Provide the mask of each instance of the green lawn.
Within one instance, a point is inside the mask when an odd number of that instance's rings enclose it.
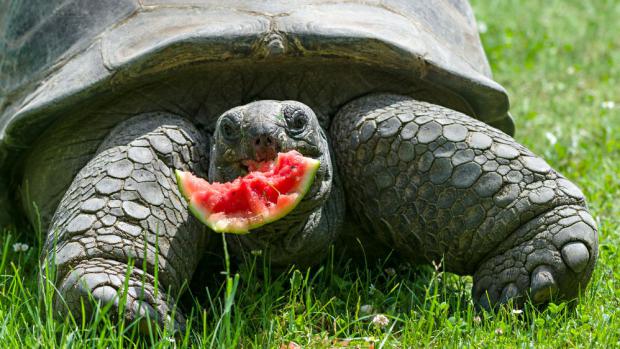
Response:
[[[509,91],[517,127],[516,138],[578,184],[584,191],[600,228],[600,258],[590,285],[579,305],[572,309],[563,304],[551,304],[544,312],[528,306],[522,314],[503,310],[495,314],[475,313],[470,296],[471,278],[460,278],[430,267],[386,269],[375,265],[359,269],[334,257],[313,272],[293,270],[267,279],[255,270],[264,268],[260,255],[240,269],[238,279],[215,279],[209,293],[195,298],[202,306],[193,306],[187,331],[175,338],[167,334],[138,338],[131,324],[112,326],[107,314],[102,311],[95,325],[76,324],[69,318],[63,323],[49,320],[49,297],[39,300],[36,271],[40,245],[34,232],[0,233],[0,348],[85,346],[94,348],[211,346],[218,347],[277,347],[292,340],[304,347],[329,347],[334,339],[354,338],[362,347],[374,339],[376,347],[555,347],[620,347],[620,199],[616,198],[620,192],[620,5],[616,0],[556,0],[550,1],[494,0],[476,0],[473,4],[482,32],[482,38],[497,80]],[[385,314],[390,322],[384,327],[373,325],[372,320],[375,313]],[[31,248],[25,252],[13,252],[14,242],[27,242]]]

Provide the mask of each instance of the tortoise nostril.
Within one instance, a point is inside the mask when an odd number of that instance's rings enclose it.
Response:
[[[275,140],[270,136],[266,136],[262,135],[258,137],[257,137],[254,142],[255,146],[259,146],[268,147],[272,146],[275,144]]]
[[[277,154],[277,144],[276,140],[272,137],[267,135],[260,135],[254,139],[254,147],[255,157],[257,161],[271,160],[275,158]]]

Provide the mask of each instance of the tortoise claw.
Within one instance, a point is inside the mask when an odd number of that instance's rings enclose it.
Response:
[[[536,268],[532,274],[530,294],[534,303],[538,304],[547,302],[557,295],[559,289],[554,277],[553,272],[549,266],[544,265]]]

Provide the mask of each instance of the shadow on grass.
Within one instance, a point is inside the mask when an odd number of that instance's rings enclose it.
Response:
[[[411,345],[428,346],[465,339],[479,331],[498,335],[510,332],[530,332],[535,328],[565,321],[575,313],[564,304],[552,304],[543,311],[527,305],[522,313],[505,308],[491,314],[475,310],[470,297],[471,279],[444,272],[440,266],[413,266],[400,262],[390,255],[383,260],[362,262],[339,256],[338,251],[332,248],[328,258],[317,266],[304,270],[293,266],[285,270],[272,270],[265,255],[249,255],[244,263],[226,266],[225,259],[206,256],[208,266],[199,270],[179,302],[179,308],[186,316],[186,326],[181,332],[149,325],[146,334],[139,335],[138,322],[124,321],[122,307],[117,311],[108,306],[98,307],[90,320],[78,315],[55,320],[51,302],[55,291],[52,284],[41,280],[53,280],[51,274],[41,279],[38,270],[38,243],[10,234],[0,235],[2,254],[0,261],[0,312],[6,315],[0,323],[0,343],[4,347],[22,346],[34,338],[46,347],[87,346],[96,348],[115,347],[276,347],[291,342],[313,347],[330,347],[346,339],[381,346]],[[12,245],[18,241],[35,244],[26,251],[13,251]],[[388,323],[373,321],[378,314],[384,315]]]

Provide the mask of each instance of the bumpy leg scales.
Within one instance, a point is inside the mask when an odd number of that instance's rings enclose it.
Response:
[[[183,318],[172,306],[184,283],[190,279],[207,241],[203,226],[188,214],[187,205],[179,192],[173,172],[174,168],[184,169],[205,176],[203,165],[207,163],[208,141],[186,120],[169,114],[147,114],[137,116],[118,125],[103,142],[94,158],[80,171],[65,194],[54,215],[43,252],[44,265],[55,265],[57,293],[54,300],[54,308],[61,315],[70,312],[78,318],[81,314],[81,304],[84,303],[89,317],[95,307],[91,299],[103,304],[112,303],[117,310],[121,300],[125,300],[123,316],[130,321],[147,315],[155,323],[182,324]]]
[[[557,207],[533,219],[522,226],[499,245],[494,255],[483,262],[474,275],[474,287],[472,295],[484,309],[498,303],[505,303],[512,299],[518,305],[530,298],[533,303],[545,303],[552,300],[561,300],[575,298],[588,281],[593,268],[596,255],[596,224],[584,206],[567,205]]]
[[[330,129],[333,141],[337,165],[345,184],[348,206],[367,231],[410,260],[425,262],[443,260],[446,270],[462,274],[474,274],[474,299],[477,304],[488,307],[513,299],[521,300],[529,296],[536,302],[544,302],[553,297],[560,299],[573,298],[588,282],[597,257],[597,239],[596,226],[586,209],[583,195],[578,188],[555,171],[544,161],[500,131],[459,112],[403,96],[391,95],[369,95],[353,101],[343,107],[335,118]]]

